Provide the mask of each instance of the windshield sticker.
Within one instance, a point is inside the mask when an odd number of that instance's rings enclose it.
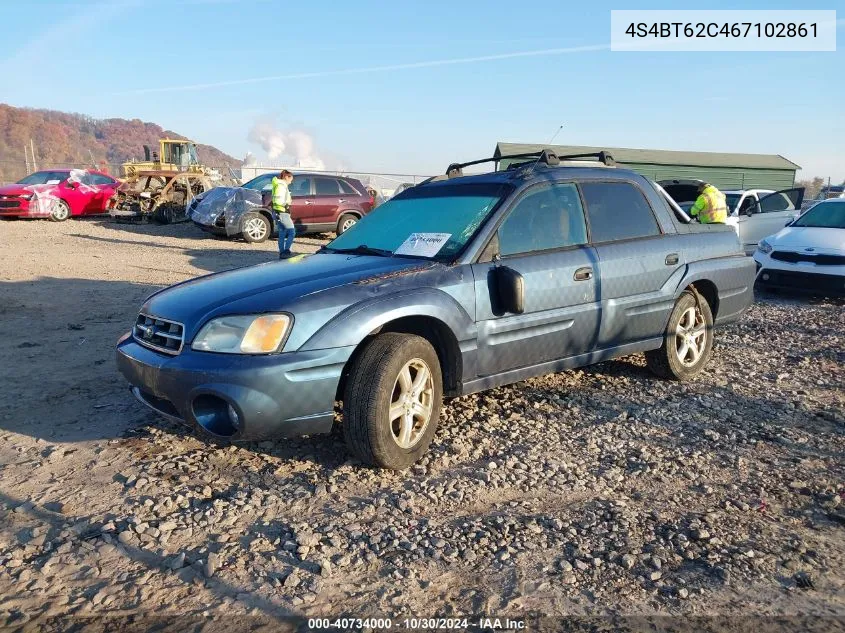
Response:
[[[397,255],[410,255],[426,257],[433,257],[438,253],[451,236],[449,233],[412,233],[399,247],[394,253]]]

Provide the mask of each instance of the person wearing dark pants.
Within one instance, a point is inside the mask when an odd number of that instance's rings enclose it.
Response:
[[[279,258],[284,259],[292,255],[291,249],[295,238],[295,228],[290,214],[291,198],[289,187],[293,180],[293,174],[287,170],[283,170],[278,177],[273,178],[271,184],[272,206],[278,232]]]

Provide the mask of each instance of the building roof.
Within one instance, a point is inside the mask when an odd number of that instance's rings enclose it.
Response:
[[[550,148],[559,155],[587,153],[607,150],[617,162],[662,165],[690,165],[702,167],[727,167],[757,169],[775,169],[796,171],[800,166],[779,155],[683,151],[580,146],[531,144],[498,142],[494,156],[498,157]]]

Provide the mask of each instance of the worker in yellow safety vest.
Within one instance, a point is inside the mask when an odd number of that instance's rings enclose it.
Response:
[[[279,258],[283,259],[291,256],[291,249],[295,236],[295,227],[291,218],[290,211],[292,200],[289,187],[293,180],[293,174],[284,169],[278,176],[273,177],[271,184],[271,204],[277,227],[279,250]]]
[[[701,182],[698,187],[698,196],[690,211],[690,215],[694,217],[698,217],[699,222],[708,224],[713,223],[725,223],[727,219],[727,207],[725,195],[714,186],[705,182]]]

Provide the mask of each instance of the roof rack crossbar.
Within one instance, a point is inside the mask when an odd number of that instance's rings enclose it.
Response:
[[[551,165],[555,165],[559,164],[558,156],[551,150],[545,149],[536,151],[509,155],[486,158],[462,163],[453,163],[448,166],[446,173],[450,178],[462,175],[463,168],[489,162],[496,162],[507,159],[520,158],[536,158],[541,162]]]
[[[537,162],[541,162],[551,166],[559,165],[561,160],[567,160],[589,158],[596,159],[607,166],[615,166],[616,162],[609,152],[604,151],[565,155],[557,155],[552,149],[543,149],[530,152],[498,156],[460,163],[452,163],[447,167],[446,176],[452,178],[463,175],[463,168],[480,164],[520,158],[535,158]]]

